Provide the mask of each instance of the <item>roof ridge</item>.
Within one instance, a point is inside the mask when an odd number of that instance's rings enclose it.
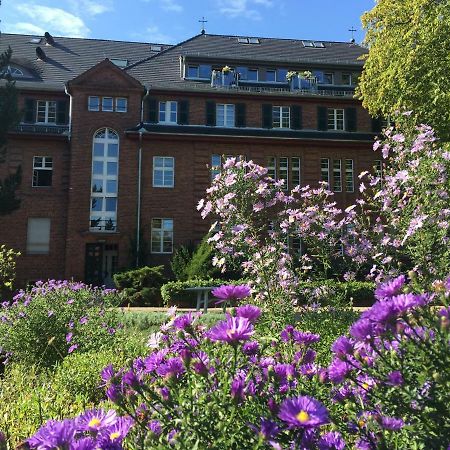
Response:
[[[127,70],[135,67],[140,64],[156,58],[168,52],[169,51],[181,46],[186,43],[191,41],[201,36],[205,36],[201,33],[196,35],[170,47],[155,54],[145,58],[130,65],[123,69],[123,70]]]
[[[63,36],[57,36],[51,35],[55,39],[67,39],[76,40],[91,41],[110,42],[114,42],[126,44],[131,44],[154,45],[161,45],[170,47],[175,44],[158,43],[154,42],[132,41],[120,40],[114,39],[92,38],[77,37]],[[46,37],[35,34],[10,33],[3,32],[2,31],[1,35],[17,36],[30,37],[39,37],[43,39]]]

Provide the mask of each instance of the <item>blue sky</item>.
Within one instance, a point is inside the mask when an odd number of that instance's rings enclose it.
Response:
[[[374,6],[376,0],[189,0],[3,0],[0,9],[1,24],[0,29],[4,32],[42,35],[46,30],[56,36],[85,37],[94,38],[161,43],[177,43],[197,34],[202,27],[198,21],[203,15],[208,20],[206,31],[212,34],[230,34],[234,35],[345,41],[350,39],[351,35],[348,29],[353,27],[358,31],[354,34],[357,42],[361,42],[364,37],[360,21],[361,14]]]

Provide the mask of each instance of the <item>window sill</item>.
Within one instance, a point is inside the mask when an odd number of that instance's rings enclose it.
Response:
[[[170,186],[153,185],[152,185],[153,188],[161,189],[159,188],[165,189],[163,188],[169,189],[173,189],[174,187],[174,185]]]

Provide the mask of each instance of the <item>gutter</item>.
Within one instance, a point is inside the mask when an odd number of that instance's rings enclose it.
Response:
[[[72,104],[73,98],[71,94],[69,92],[67,84],[65,84],[64,87],[65,94],[69,96],[69,119],[68,128],[69,126],[68,133],[68,138],[69,142],[71,140],[72,122]]]
[[[137,198],[137,213],[136,236],[136,267],[139,267],[140,261],[140,250],[141,244],[140,240],[141,224],[141,205],[142,171],[142,137],[145,130],[143,126],[144,112],[144,107],[145,101],[148,97],[150,92],[150,88],[145,87],[145,93],[142,99],[141,104],[141,112],[140,116],[141,122],[139,132],[138,162],[138,175]]]

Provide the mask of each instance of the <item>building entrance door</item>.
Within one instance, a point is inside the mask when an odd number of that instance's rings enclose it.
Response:
[[[87,284],[98,285],[102,285],[103,283],[102,265],[103,261],[103,244],[99,243],[92,244],[86,244],[85,269],[85,281]]]
[[[116,243],[111,245],[105,245],[103,255],[103,267],[102,265],[103,273],[103,284],[108,288],[116,288],[113,279],[113,274],[117,272],[118,260],[118,252]]]

